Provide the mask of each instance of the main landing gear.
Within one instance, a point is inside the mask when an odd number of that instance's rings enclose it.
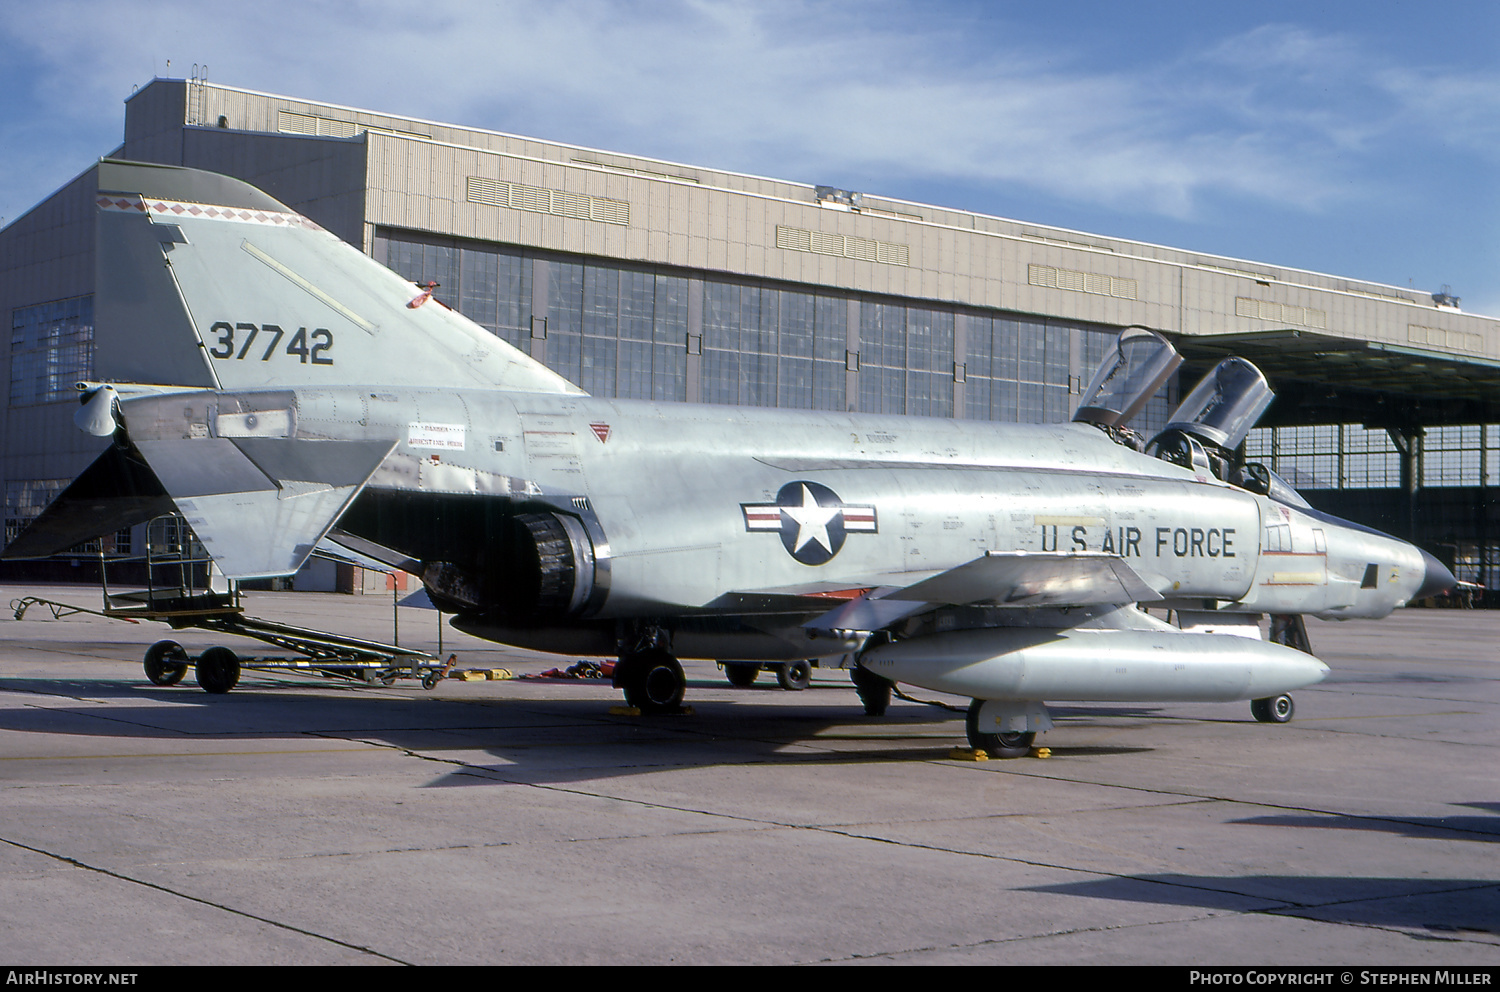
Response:
[[[968,709],[965,722],[967,739],[971,748],[984,751],[990,758],[1012,758],[1025,757],[1029,752],[1037,735],[1033,732],[985,733],[980,730],[978,721],[980,709],[984,704],[984,700],[974,699]]]
[[[720,663],[730,684],[742,688],[752,686],[762,670],[769,669],[775,672],[778,683],[782,689],[789,691],[799,691],[807,689],[810,684],[812,664],[810,660],[798,660],[782,663],[740,662],[721,661]]]
[[[852,681],[867,716],[882,716],[886,713],[891,699],[894,683],[857,663],[850,671]]]
[[[624,691],[626,703],[644,714],[658,714],[675,712],[680,710],[686,687],[683,669],[675,657],[661,647],[651,647],[622,656],[614,669],[613,684]]]

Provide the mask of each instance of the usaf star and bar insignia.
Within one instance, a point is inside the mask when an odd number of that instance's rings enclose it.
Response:
[[[806,565],[821,565],[833,558],[843,546],[848,533],[877,533],[876,507],[845,505],[832,490],[818,483],[799,481],[783,485],[773,503],[742,503],[741,507],[747,532],[778,532],[787,551],[797,561]]]

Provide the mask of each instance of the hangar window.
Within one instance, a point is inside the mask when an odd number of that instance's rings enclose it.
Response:
[[[93,354],[93,295],[88,295],[17,309],[12,312],[11,364],[9,401],[12,406],[40,403],[73,397],[75,382],[91,378]]]
[[[1478,424],[1427,428],[1423,445],[1423,487],[1477,486],[1491,484],[1495,470],[1494,430]]]
[[[28,524],[37,518],[49,503],[71,483],[71,479],[11,479],[6,481],[5,492],[4,537],[7,544],[16,539]],[[61,553],[65,555],[128,555],[132,549],[132,536],[130,528],[124,528],[112,534],[82,543]]]
[[[965,382],[963,415],[970,419],[1028,423],[1053,423],[1067,421],[1076,402],[1074,378],[1085,378],[1096,368],[1117,336],[1116,330],[1090,327],[1063,321],[966,314],[964,341]],[[1170,383],[1152,398],[1131,426],[1150,436],[1163,428],[1170,408]],[[1078,355],[1073,355],[1075,329]]]
[[[726,278],[719,274],[605,262],[482,242],[381,228],[375,236],[374,257],[416,283],[435,281],[437,298],[596,396],[682,401],[690,395],[707,403],[938,416],[1032,423],[1065,422],[1072,414],[1078,378],[1094,369],[1117,332],[1104,326],[936,306],[915,306],[885,298],[852,298],[807,287]],[[1161,430],[1171,406],[1168,387],[1150,401],[1133,426],[1149,435]],[[846,395],[851,380],[859,385],[857,395]]]
[[[1356,425],[1311,425],[1305,426],[1255,429],[1247,437],[1245,445],[1246,460],[1264,462],[1298,489],[1351,489],[1396,488],[1401,485],[1401,456],[1385,430],[1368,430]]]
[[[867,412],[949,417],[953,412],[955,314],[951,312],[881,303],[862,303],[860,307],[860,410]]]
[[[14,540],[72,480],[66,479],[51,479],[29,480],[7,480],[5,491],[5,539],[7,544]]]
[[[709,279],[703,282],[703,353],[700,391],[704,402],[809,409],[844,410],[848,309],[847,299],[765,286]]]
[[[547,365],[595,396],[661,400],[686,399],[687,279],[646,270],[556,261],[547,262]]]
[[[1269,463],[1272,470],[1282,477],[1295,489],[1330,489],[1339,487],[1343,471],[1341,464],[1341,430],[1339,425],[1319,425],[1307,427],[1276,428],[1265,431],[1253,431],[1246,441],[1246,458]]]
[[[484,244],[382,231],[377,235],[375,257],[415,284],[439,283],[433,296],[513,345],[525,351],[524,340],[530,336],[531,296],[531,263],[518,252]]]
[[[1401,485],[1401,457],[1388,433],[1383,430],[1368,430],[1357,425],[1344,425],[1342,429],[1343,474],[1341,488],[1393,488]]]

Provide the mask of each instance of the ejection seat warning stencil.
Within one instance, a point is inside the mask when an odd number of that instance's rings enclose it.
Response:
[[[465,446],[465,433],[466,429],[464,425],[439,424],[412,422],[408,424],[407,444],[409,448],[448,450],[463,450]]]

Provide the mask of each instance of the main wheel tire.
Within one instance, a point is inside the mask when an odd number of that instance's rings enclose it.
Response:
[[[198,660],[196,667],[196,679],[201,688],[212,694],[226,694],[237,685],[240,674],[240,661],[232,650],[224,647],[212,647],[203,653]]]
[[[978,723],[979,712],[985,701],[974,698],[966,714],[966,733],[968,742],[972,748],[984,751],[991,758],[1013,758],[1022,757],[1029,753],[1035,738],[1035,732],[984,733],[979,730]]]
[[[146,676],[152,684],[160,686],[170,686],[179,683],[187,672],[189,659],[187,653],[179,643],[168,639],[154,643],[146,652],[143,665]]]
[[[1252,700],[1251,705],[1252,714],[1257,721],[1265,723],[1288,723],[1293,717],[1296,708],[1290,695],[1284,694],[1278,696]]]
[[[749,687],[755,682],[762,669],[762,665],[758,663],[725,663],[723,666],[726,677],[730,684],[739,687]]]
[[[662,649],[650,649],[620,661],[625,670],[617,679],[623,689],[627,704],[638,709],[643,714],[657,714],[675,712],[680,708],[685,692],[685,677],[681,664],[671,655]]]
[[[808,660],[798,660],[785,663],[777,669],[777,677],[779,685],[786,691],[798,691],[805,690],[810,685],[811,673],[811,666]]]
[[[851,677],[857,693],[863,705],[866,715],[873,716],[883,716],[887,711],[891,698],[894,683],[860,665],[856,665],[851,671]]]

